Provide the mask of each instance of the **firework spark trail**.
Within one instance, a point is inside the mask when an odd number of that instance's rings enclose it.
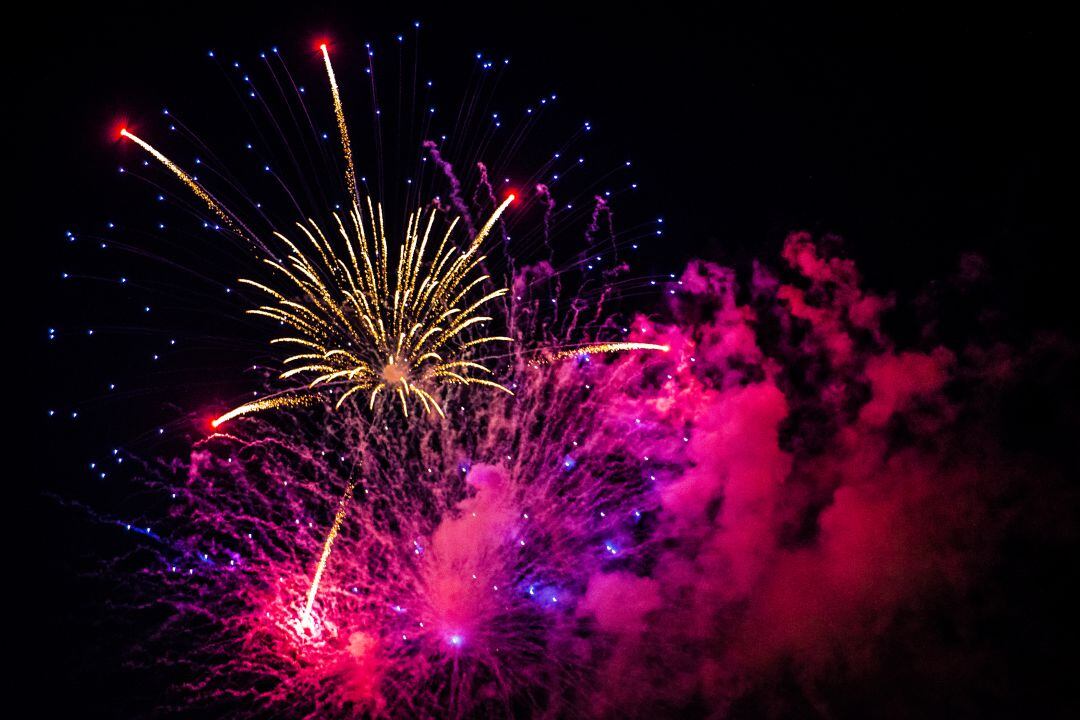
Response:
[[[343,108],[336,79],[329,55],[326,43],[321,43],[320,48],[324,62],[333,99],[333,104],[341,142],[343,155],[346,163],[346,180],[348,192],[351,201],[358,202],[360,198],[357,182],[352,149]]]
[[[613,342],[609,343],[595,343],[554,351],[541,351],[541,356],[530,360],[529,365],[537,367],[566,359],[591,355],[611,353],[634,350],[643,350],[665,352],[669,352],[671,348],[667,345],[639,342]]]
[[[321,555],[316,567],[311,586],[307,594],[304,610],[301,616],[301,627],[310,627],[311,612],[318,592],[320,582],[330,555],[334,541],[346,516],[355,485],[355,483],[350,483],[341,499],[332,525],[327,535]]]
[[[239,406],[225,413],[211,421],[211,426],[215,428],[237,417],[266,410],[288,407],[297,408],[317,404],[317,398],[310,396],[283,395],[256,401]]]
[[[187,173],[166,156],[137,135],[124,128],[120,130],[120,135],[134,142],[150,154],[184,183],[192,192],[197,197],[234,232],[257,246],[262,247],[261,242],[225,209],[223,205],[207,191]]]

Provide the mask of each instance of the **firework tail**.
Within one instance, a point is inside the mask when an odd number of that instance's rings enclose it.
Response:
[[[334,541],[347,514],[348,506],[351,499],[356,482],[354,481],[349,483],[341,499],[332,525],[327,535],[320,558],[317,564],[311,585],[308,591],[304,609],[301,615],[301,627],[308,628],[312,626],[310,617],[322,577],[329,559]]]

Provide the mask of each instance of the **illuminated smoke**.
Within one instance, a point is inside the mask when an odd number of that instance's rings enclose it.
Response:
[[[704,706],[717,718],[747,704],[769,706],[769,689],[788,672],[807,699],[873,675],[906,632],[932,638],[932,614],[956,605],[983,578],[1005,526],[990,508],[1026,471],[992,445],[973,405],[965,411],[945,388],[966,383],[976,395],[1007,385],[1024,361],[939,346],[898,349],[880,327],[891,301],[862,289],[852,262],[823,254],[808,235],[794,235],[785,243],[783,276],[758,266],[748,304],[741,303],[732,272],[707,262],[690,263],[665,310],[628,321],[628,341],[667,345],[668,353],[586,357],[536,369],[522,353],[513,357],[516,396],[472,395],[450,403],[450,421],[382,431],[393,415],[339,414],[327,433],[298,410],[293,419],[251,420],[234,436],[215,436],[197,446],[186,464],[153,472],[157,489],[179,496],[160,533],[169,539],[140,581],[171,614],[170,627],[201,627],[189,647],[171,638],[143,649],[198,670],[199,682],[177,694],[183,704],[239,714],[438,716],[552,716],[653,717]],[[354,506],[342,523],[307,629],[295,622],[329,518],[351,476],[358,478]]]

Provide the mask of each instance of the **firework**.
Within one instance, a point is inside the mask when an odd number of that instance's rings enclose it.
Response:
[[[411,400],[426,412],[444,413],[434,390],[440,384],[478,385],[513,394],[505,385],[469,373],[492,371],[469,356],[467,350],[487,343],[513,341],[507,336],[483,335],[464,339],[463,334],[474,326],[494,319],[480,312],[487,303],[508,293],[504,287],[475,298],[471,294],[491,276],[480,272],[486,256],[478,252],[493,226],[517,196],[509,194],[462,251],[449,240],[458,221],[451,222],[433,254],[427,253],[437,211],[411,213],[405,239],[398,247],[395,261],[390,255],[381,206],[367,199],[366,212],[354,201],[347,223],[333,215],[346,252],[342,254],[313,219],[296,225],[311,247],[307,252],[283,234],[273,233],[287,247],[287,262],[262,258],[283,284],[280,289],[249,279],[239,280],[268,294],[276,302],[248,312],[270,318],[290,327],[295,333],[270,340],[271,344],[291,344],[306,351],[286,357],[281,380],[300,375],[314,375],[305,388],[346,387],[334,405],[337,409],[356,392],[368,392],[368,407],[373,407],[378,396],[396,398],[407,417]],[[231,217],[220,204],[184,171],[151,145],[125,130],[124,137],[130,138],[177,175],[193,192],[225,220]],[[305,405],[304,395],[295,393],[241,405],[213,420],[214,428],[238,416],[276,408]]]
[[[348,504],[351,498],[355,483],[350,483],[347,487],[338,507],[333,523],[324,543],[324,547],[315,571],[311,586],[308,592],[303,613],[301,617],[301,626],[310,627],[311,612],[318,592],[319,585],[332,549],[333,543],[347,514]]]
[[[305,387],[312,392],[328,386],[343,389],[334,405],[336,410],[355,393],[367,393],[367,405],[372,408],[378,397],[396,399],[407,417],[411,400],[425,411],[444,415],[435,390],[441,384],[481,385],[512,394],[508,387],[469,373],[492,371],[469,357],[467,351],[484,343],[512,341],[508,336],[485,335],[464,339],[465,330],[494,318],[479,313],[487,303],[506,294],[506,289],[497,289],[474,299],[470,294],[489,277],[478,270],[485,258],[477,252],[494,223],[515,198],[511,194],[496,210],[463,252],[450,242],[453,222],[431,257],[427,251],[436,213],[430,210],[423,225],[420,212],[410,216],[405,242],[400,243],[393,271],[380,207],[369,204],[366,215],[354,204],[348,226],[334,214],[348,254],[340,254],[315,222],[296,224],[313,249],[308,254],[283,235],[276,235],[289,247],[288,265],[272,260],[264,260],[290,290],[278,289],[249,279],[240,280],[268,294],[276,303],[248,311],[284,323],[293,333],[273,339],[271,343],[297,346],[304,351],[286,358],[281,380],[303,375],[314,376]],[[295,395],[239,407],[215,420],[215,425],[248,413],[296,403]]]
[[[584,345],[577,347],[551,351],[542,351],[539,356],[530,360],[530,365],[536,367],[575,357],[584,357],[594,354],[603,354],[634,350],[641,351],[653,351],[666,352],[670,351],[670,346],[661,344],[638,342],[614,342],[610,343],[596,343]]]
[[[355,201],[359,196],[351,144],[349,137],[345,116],[336,79],[326,43],[321,43],[319,47],[322,54],[332,95],[335,114],[342,147],[342,151],[346,164],[346,181],[349,197]]]
[[[437,396],[440,385],[479,386],[513,394],[505,385],[474,373],[491,375],[493,371],[470,355],[470,349],[495,342],[514,342],[512,337],[482,334],[466,338],[466,331],[495,319],[480,312],[487,304],[509,292],[503,287],[476,298],[471,296],[491,276],[483,272],[484,255],[478,253],[484,241],[516,195],[509,193],[463,250],[450,241],[458,219],[453,220],[433,253],[427,253],[437,210],[410,213],[404,240],[397,246],[396,261],[389,251],[382,207],[367,198],[363,210],[359,201],[354,163],[345,115],[326,43],[320,45],[328,79],[346,167],[346,183],[353,204],[346,220],[332,213],[345,252],[341,252],[314,220],[295,223],[306,243],[297,244],[278,231],[273,235],[286,246],[287,262],[263,258],[281,284],[276,287],[245,278],[239,281],[262,291],[275,302],[247,312],[275,320],[294,331],[269,342],[295,346],[302,351],[285,358],[280,380],[307,375],[307,385],[282,395],[239,406],[212,420],[213,428],[240,416],[272,409],[303,406],[323,389],[340,391],[333,408],[338,409],[356,393],[366,393],[369,409],[380,396],[398,401],[403,414],[408,417],[410,404],[446,417]],[[237,228],[232,215],[186,172],[150,144],[124,129],[120,134],[135,142],[171,171],[232,228]],[[626,350],[669,350],[660,344],[598,343],[544,353],[533,364],[538,365],[592,353],[608,353]]]
[[[450,384],[481,386],[513,394],[506,386],[474,373],[492,374],[490,369],[470,356],[469,349],[491,342],[512,342],[510,337],[490,335],[463,338],[468,329],[494,319],[480,312],[486,304],[508,292],[502,287],[477,298],[470,295],[491,276],[481,273],[485,256],[478,252],[495,223],[517,196],[509,193],[463,250],[450,241],[457,220],[452,221],[433,254],[427,253],[437,211],[411,213],[395,258],[391,257],[381,205],[366,199],[365,213],[358,200],[355,170],[346,122],[326,44],[321,45],[346,163],[346,180],[353,203],[346,222],[335,212],[333,217],[345,248],[341,253],[313,219],[296,225],[311,248],[306,251],[283,234],[274,232],[288,253],[286,262],[262,258],[283,285],[276,288],[250,279],[239,280],[266,293],[276,303],[248,311],[280,322],[295,332],[271,340],[271,344],[293,345],[305,351],[286,357],[281,379],[305,375],[313,378],[300,391],[245,404],[223,414],[212,422],[214,428],[236,417],[266,410],[306,404],[305,391],[316,393],[327,386],[340,391],[335,410],[356,393],[367,393],[369,409],[379,396],[399,400],[402,413],[408,417],[410,401],[427,413],[445,414],[437,397],[437,385]],[[174,174],[232,228],[237,228],[230,213],[184,170],[150,144],[124,129],[121,135],[137,143]]]
[[[656,425],[654,413],[631,395],[647,370],[671,369],[670,352],[610,354],[589,363],[562,362],[530,371],[534,349],[514,342],[506,359],[520,379],[517,394],[473,393],[467,422],[414,423],[393,435],[372,428],[366,408],[345,404],[327,424],[275,422],[270,415],[252,415],[242,436],[215,435],[198,444],[180,483],[174,517],[165,531],[182,547],[214,547],[209,560],[227,565],[235,552],[238,566],[230,573],[193,552],[191,561],[168,559],[170,590],[163,600],[185,608],[181,616],[204,604],[221,624],[226,657],[210,657],[211,671],[192,702],[216,705],[236,696],[249,704],[239,716],[284,711],[310,717],[507,717],[516,703],[556,715],[585,701],[590,661],[575,644],[576,612],[588,602],[587,578],[609,567],[634,567],[648,556],[633,539],[649,527],[654,506],[648,475],[680,461],[659,447],[680,449],[679,429]],[[269,696],[234,684],[241,673],[276,685]],[[184,650],[173,644],[167,653],[195,663],[205,649]],[[207,581],[214,589],[202,602],[182,600]],[[192,566],[199,583],[186,582]]]
[[[347,122],[326,43],[320,44],[346,166],[345,179],[352,205],[346,219],[332,212],[336,232],[327,233],[312,219],[295,223],[302,239],[298,243],[278,231],[272,234],[283,245],[285,260],[262,257],[275,279],[269,283],[239,279],[274,301],[247,312],[276,321],[290,331],[269,341],[300,350],[284,359],[279,379],[305,378],[305,385],[231,409],[210,422],[214,429],[237,417],[274,409],[302,407],[333,398],[334,411],[358,394],[365,394],[369,410],[381,398],[396,402],[407,418],[411,407],[446,417],[439,397],[442,386],[478,386],[513,395],[513,390],[491,378],[493,371],[472,354],[492,343],[513,343],[509,336],[476,332],[495,318],[482,312],[489,303],[507,294],[506,287],[482,293],[483,284],[492,278],[484,270],[483,242],[517,195],[510,192],[462,249],[451,240],[458,218],[452,220],[436,247],[432,236],[437,210],[410,212],[403,239],[391,253],[381,204],[366,199],[361,207]],[[124,129],[120,134],[138,144],[175,175],[218,216],[239,233],[238,221],[190,175],[150,144]],[[324,542],[301,616],[301,626],[308,627],[322,576],[351,497],[351,484],[339,501],[339,511]],[[532,363],[533,367],[577,356],[631,350],[668,351],[668,346],[648,343],[592,343],[569,349],[542,352]]]
[[[121,137],[126,138],[137,144],[169,170],[187,186],[195,196],[205,203],[208,208],[232,230],[243,237],[252,238],[251,233],[243,228],[243,224],[232,214],[212,195],[190,175],[171,160],[147,142],[126,128],[122,128],[119,133]]]
[[[211,426],[215,428],[235,417],[264,410],[285,407],[301,407],[316,404],[318,398],[302,395],[282,395],[263,399],[239,406],[211,421]]]
[[[634,217],[645,202],[623,203],[635,178],[596,176],[589,124],[569,138],[541,137],[534,174],[518,167],[525,131],[550,110],[486,97],[504,72],[479,56],[459,113],[445,112],[443,91],[427,93],[409,64],[421,54],[399,35],[382,67],[397,68],[397,83],[376,75],[369,46],[367,76],[332,66],[326,43],[298,77],[275,54],[217,60],[255,122],[217,138],[245,163],[237,173],[168,110],[167,126],[189,142],[164,154],[125,128],[140,164],[119,171],[152,187],[154,214],[76,237],[59,304],[77,308],[82,280],[125,285],[94,331],[127,331],[144,311],[158,322],[128,350],[155,370],[140,388],[112,343],[103,362],[46,363],[53,380],[34,390],[65,397],[87,377],[128,417],[93,428],[114,436],[73,471],[68,458],[80,452],[66,420],[54,441],[66,472],[56,480],[64,510],[53,520],[27,509],[34,564],[59,582],[39,582],[48,619],[30,628],[74,686],[85,709],[140,717],[469,718],[737,717],[783,713],[837,716],[918,715],[930,705],[977,711],[1014,700],[972,681],[1011,668],[1011,656],[1042,657],[1050,620],[1016,645],[1019,594],[1053,598],[1015,551],[1036,550],[1042,575],[1058,576],[1065,540],[1076,537],[1074,482],[1037,451],[1055,439],[1042,389],[1067,398],[1076,352],[1052,353],[1053,337],[1019,349],[992,336],[964,259],[958,315],[942,304],[954,292],[929,293],[933,318],[913,329],[926,304],[861,289],[855,262],[835,254],[838,241],[794,234],[784,242],[780,272],[764,260],[744,274],[700,259],[641,278],[660,248],[632,244],[664,228]],[[135,437],[123,437],[168,386],[184,386],[190,412]],[[372,88],[373,166],[359,124],[348,126],[342,102],[359,79]],[[202,402],[241,380],[220,370],[243,365],[245,394],[208,414]],[[986,630],[1006,629],[1006,654],[987,653]],[[1030,673],[1039,692],[1017,694],[1017,707],[1060,687]],[[1023,565],[1018,582],[997,582],[1001,565]],[[71,401],[56,412],[85,420],[91,408]],[[47,339],[81,352],[90,340],[67,343],[62,326]],[[142,273],[144,259],[168,261],[174,270]],[[89,549],[106,554],[96,572],[84,573]],[[890,339],[894,306],[909,333]],[[182,312],[186,335],[160,332]],[[93,643],[93,673],[76,656]],[[86,532],[71,520],[82,512],[97,525]],[[1017,397],[1038,407],[1017,416]]]
[[[527,303],[494,302],[509,295],[487,272],[484,244],[518,196],[508,192],[500,202],[488,184],[493,210],[477,229],[455,189],[457,217],[444,220],[439,202],[409,212],[398,242],[392,242],[381,203],[360,195],[347,123],[327,45],[320,45],[344,157],[348,207],[321,224],[310,217],[296,223],[292,236],[276,231],[264,242],[186,171],[153,146],[125,129],[122,133],[170,171],[236,234],[249,242],[269,279],[239,279],[268,298],[247,313],[274,321],[284,329],[269,345],[296,348],[283,359],[278,378],[289,386],[217,416],[212,427],[269,410],[324,406],[335,414],[314,436],[286,435],[256,417],[250,421],[271,446],[292,447],[314,460],[328,480],[314,502],[327,508],[336,497],[336,511],[320,544],[314,520],[307,523],[312,536],[285,541],[285,531],[294,526],[279,511],[302,513],[296,497],[273,498],[246,478],[232,478],[257,502],[265,503],[262,534],[271,547],[291,547],[304,570],[315,556],[314,570],[280,575],[304,579],[281,587],[282,595],[263,616],[305,643],[306,652],[338,642],[338,614],[355,600],[341,598],[341,572],[355,573],[357,586],[403,613],[404,601],[417,609],[418,627],[401,626],[400,641],[362,632],[352,633],[349,652],[378,647],[390,655],[405,658],[413,641],[479,652],[474,672],[497,670],[505,657],[518,658],[525,671],[502,681],[525,688],[538,684],[530,661],[548,646],[545,616],[583,590],[571,581],[588,547],[604,546],[606,554],[618,554],[607,534],[627,532],[618,522],[592,527],[594,517],[638,518],[637,503],[647,502],[632,462],[621,488],[601,494],[586,472],[579,480],[552,477],[579,464],[562,450],[562,435],[578,437],[573,446],[610,465],[598,448],[605,446],[630,457],[623,420],[594,427],[592,412],[639,371],[633,360],[609,372],[596,362],[592,397],[577,398],[574,366],[535,371],[571,358],[634,351],[669,352],[667,343],[636,341],[562,344],[549,335],[541,342],[527,336]],[[385,405],[407,417],[419,414],[446,417],[445,403],[455,390],[476,387],[494,392],[475,394],[466,422],[420,425],[391,439],[360,416]],[[324,465],[330,440],[353,435],[341,460],[391,468],[363,490],[363,502],[354,501],[355,480],[339,485],[340,474]],[[461,466],[453,483],[439,476],[468,447],[487,455],[510,450],[511,468]],[[234,504],[245,518],[250,500],[218,495],[208,486],[195,501],[214,515],[213,503]],[[561,520],[527,523],[531,510],[559,502],[563,507]],[[360,705],[378,697],[395,704],[398,713],[410,702],[405,695],[373,688]],[[494,346],[515,384],[499,380],[486,353]],[[252,547],[258,573],[280,565],[268,550]],[[512,442],[492,419],[508,416],[509,427],[536,428]],[[423,477],[431,487],[406,493],[401,482],[408,475]],[[424,521],[426,508],[437,508],[435,517],[463,513],[462,523]],[[559,547],[547,558],[541,539],[546,531],[560,534]],[[394,566],[381,591],[375,591],[379,569]],[[435,153],[440,169],[459,187],[450,164]],[[231,435],[213,435],[208,442],[245,442]],[[405,563],[396,541],[410,536]],[[488,329],[503,322],[512,329],[502,336]],[[463,239],[454,235],[462,219],[469,232]],[[313,677],[305,670],[297,675],[300,686]],[[471,703],[458,698],[450,705],[465,710]],[[508,537],[517,555],[508,555],[503,546]],[[329,561],[344,553],[343,568]],[[397,683],[423,682],[402,676]],[[482,527],[468,522],[483,515]],[[348,533],[350,521],[363,529]],[[561,340],[570,340],[574,322]],[[516,288],[523,275],[513,272]]]

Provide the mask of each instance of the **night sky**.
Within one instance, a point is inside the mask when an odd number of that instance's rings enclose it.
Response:
[[[304,3],[287,7],[109,3],[93,9],[45,12],[21,30],[13,70],[17,135],[11,137],[20,160],[8,247],[14,314],[27,317],[26,333],[7,348],[32,375],[8,374],[31,443],[8,451],[31,462],[8,477],[17,529],[8,550],[25,569],[6,583],[26,634],[16,650],[36,690],[14,696],[37,716],[130,717],[146,712],[160,680],[121,666],[122,647],[147,629],[102,623],[104,583],[85,579],[126,540],[90,526],[64,500],[83,495],[85,462],[157,425],[180,392],[207,402],[229,396],[228,362],[245,362],[245,347],[224,355],[213,379],[190,386],[191,374],[208,368],[204,354],[188,359],[198,369],[157,380],[139,374],[145,336],[121,337],[116,351],[88,353],[83,345],[47,342],[47,327],[83,327],[124,302],[103,292],[77,307],[59,287],[61,271],[83,262],[63,232],[147,213],[135,193],[119,190],[115,167],[133,154],[109,140],[109,127],[120,115],[148,125],[164,105],[183,105],[214,143],[227,142],[236,111],[205,85],[221,82],[205,60],[207,48],[243,58],[276,43],[297,63],[308,63],[311,39],[326,33],[341,47],[386,43],[418,19],[423,23],[423,60],[445,79],[480,51],[513,60],[500,92],[508,104],[540,92],[558,92],[570,115],[587,118],[601,134],[600,147],[633,158],[647,211],[664,217],[665,239],[642,254],[642,272],[679,272],[693,257],[721,263],[748,285],[757,260],[774,263],[791,232],[838,236],[871,291],[897,297],[897,311],[882,321],[901,349],[918,343],[929,297],[949,297],[958,266],[976,256],[987,281],[938,317],[941,338],[963,340],[992,338],[1017,349],[1048,341],[1075,360],[1075,266],[1064,259],[1072,231],[1059,223],[1070,185],[1064,156],[1073,88],[1061,18],[1030,9],[946,11],[906,5],[855,12],[768,3],[761,7],[680,8],[662,3],[601,9],[518,3],[474,7]],[[1057,511],[1046,515],[1062,532],[1010,535],[979,591],[994,595],[978,625],[1001,676],[928,686],[929,672],[898,675],[890,664],[855,688],[826,691],[817,708],[782,680],[732,711],[743,716],[866,717],[873,707],[885,718],[931,713],[937,697],[948,717],[1065,716],[1078,708],[1073,684],[1077,597],[1067,589],[1076,564],[1075,365],[1049,360],[1044,372],[1011,390],[995,441],[1064,479]],[[140,388],[122,402],[110,399],[101,388],[115,377]],[[878,708],[873,695],[893,680],[918,701],[908,705],[894,693]],[[57,423],[45,411],[79,406],[85,421]],[[993,512],[1021,512],[1006,493]],[[115,500],[103,485],[90,500]]]

